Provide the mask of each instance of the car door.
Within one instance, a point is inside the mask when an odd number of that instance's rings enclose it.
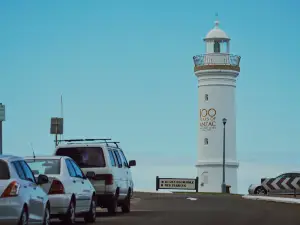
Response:
[[[124,167],[119,151],[116,149],[113,150],[113,151],[117,160],[118,168],[116,170],[116,176],[119,182],[119,196],[122,200],[127,195],[126,188],[126,183]]]
[[[69,182],[71,186],[70,189],[71,192],[75,194],[76,200],[76,212],[81,212],[84,206],[82,200],[82,188],[81,179],[77,177],[77,175],[71,159],[66,159],[66,162],[65,160],[70,176],[70,182]]]
[[[28,184],[32,187],[34,195],[35,211],[37,212],[37,216],[39,221],[43,221],[44,214],[44,210],[45,206],[44,207],[45,199],[47,195],[39,185],[38,185],[34,175],[32,171],[26,161],[20,161],[21,165],[25,173],[26,177],[29,180],[30,184]],[[33,182],[30,181],[32,180]]]
[[[80,194],[81,192],[80,199],[82,205],[82,209],[84,210],[89,209],[91,197],[92,196],[91,191],[92,191],[89,184],[85,178],[85,176],[79,166],[72,160],[70,160],[75,171],[78,185],[79,189],[78,189]]]
[[[26,188],[27,192],[29,196],[29,220],[35,223],[37,222],[41,222],[42,221],[41,214],[41,208],[42,200],[38,194],[37,189],[37,185],[35,181],[35,178],[25,161],[16,161],[14,165],[15,165],[17,170],[19,170],[19,172],[24,174],[25,178],[23,187]]]
[[[119,152],[122,160],[124,172],[124,181],[125,189],[125,193],[128,193],[128,190],[131,185],[130,183],[131,181],[131,176],[128,162],[123,151],[120,148]]]
[[[26,199],[28,199],[29,217],[29,222],[35,223],[38,222],[37,213],[34,206],[35,205],[34,198],[34,191],[32,187],[30,186],[30,182],[27,180],[26,175],[20,161],[15,161],[11,163],[14,167],[20,179],[21,183],[21,188],[23,189]]]

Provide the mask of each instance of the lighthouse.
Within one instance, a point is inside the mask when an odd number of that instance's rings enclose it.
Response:
[[[230,187],[230,193],[238,193],[237,180],[237,172],[239,165],[236,154],[236,100],[235,96],[236,92],[236,81],[240,71],[240,62],[241,56],[230,54],[230,38],[219,26],[219,21],[215,21],[214,28],[208,32],[204,39],[205,49],[205,54],[193,56],[194,64],[194,72],[198,80],[198,159],[196,165],[199,181],[199,192],[221,192],[224,187]]]

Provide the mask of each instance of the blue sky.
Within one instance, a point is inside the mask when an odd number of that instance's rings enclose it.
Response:
[[[139,166],[133,170],[136,185],[141,188],[154,188],[155,176],[164,173],[170,176],[184,175],[191,178],[196,174],[195,163],[197,159],[197,80],[193,73],[193,55],[204,53],[204,44],[201,40],[213,26],[216,11],[218,12],[221,26],[231,38],[231,53],[241,55],[241,72],[237,84],[237,152],[241,166],[239,172],[241,191],[245,191],[251,182],[259,182],[260,177],[266,175],[272,176],[287,169],[300,167],[299,138],[299,127],[300,99],[299,84],[300,80],[298,67],[300,49],[299,34],[299,2],[295,0],[227,1],[158,1],[119,0],[115,1],[24,1],[2,0],[0,4],[0,73],[1,77],[0,102],[6,104],[7,120],[4,125],[4,152],[20,155],[31,155],[31,149],[29,143],[32,142],[37,154],[52,154],[54,146],[53,138],[49,133],[51,116],[60,116],[60,94],[64,99],[65,137],[111,137],[121,142],[129,158],[136,159]]]

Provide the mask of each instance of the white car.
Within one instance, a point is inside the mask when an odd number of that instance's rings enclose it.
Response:
[[[51,217],[58,218],[64,222],[64,224],[75,224],[76,217],[83,216],[86,223],[94,223],[96,220],[96,208],[95,189],[87,177],[92,178],[95,174],[90,173],[85,176],[78,165],[70,158],[65,156],[47,156],[41,157],[25,157],[26,161],[36,176],[43,174],[47,175],[49,178],[49,183],[45,184],[42,186],[48,195],[51,207]]]
[[[60,144],[57,146],[54,154],[61,156],[69,156],[80,166],[84,173],[94,172],[96,176],[92,178],[91,181],[96,191],[97,205],[103,208],[107,208],[109,213],[115,215],[118,206],[121,206],[122,211],[125,213],[130,213],[130,201],[132,197],[134,188],[130,167],[135,166],[137,161],[133,160],[128,162],[122,149],[118,146],[118,142],[111,142],[107,142],[111,139],[74,139],[72,140],[62,140],[66,144]],[[110,144],[114,143],[114,147]]]
[[[48,177],[44,175],[38,176],[37,181],[30,168],[23,158],[14,156],[10,156],[0,155],[0,224],[7,225],[11,224],[16,225],[40,224],[45,225],[50,225],[50,203],[47,195],[39,185],[42,185],[48,182]]]

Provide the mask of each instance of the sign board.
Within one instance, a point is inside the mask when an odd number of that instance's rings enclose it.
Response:
[[[5,121],[5,105],[4,105],[0,103],[0,121]]]
[[[212,108],[206,109],[202,108],[201,110],[200,108],[200,129],[203,131],[208,131],[215,130],[216,128],[216,113],[217,115],[216,109]]]
[[[53,117],[55,118],[51,118],[51,125],[50,134],[63,134],[63,118]]]
[[[190,190],[196,190],[197,193],[198,191],[198,176],[196,179],[180,178],[159,178],[157,175],[156,180],[156,190],[161,189],[171,189]]]

